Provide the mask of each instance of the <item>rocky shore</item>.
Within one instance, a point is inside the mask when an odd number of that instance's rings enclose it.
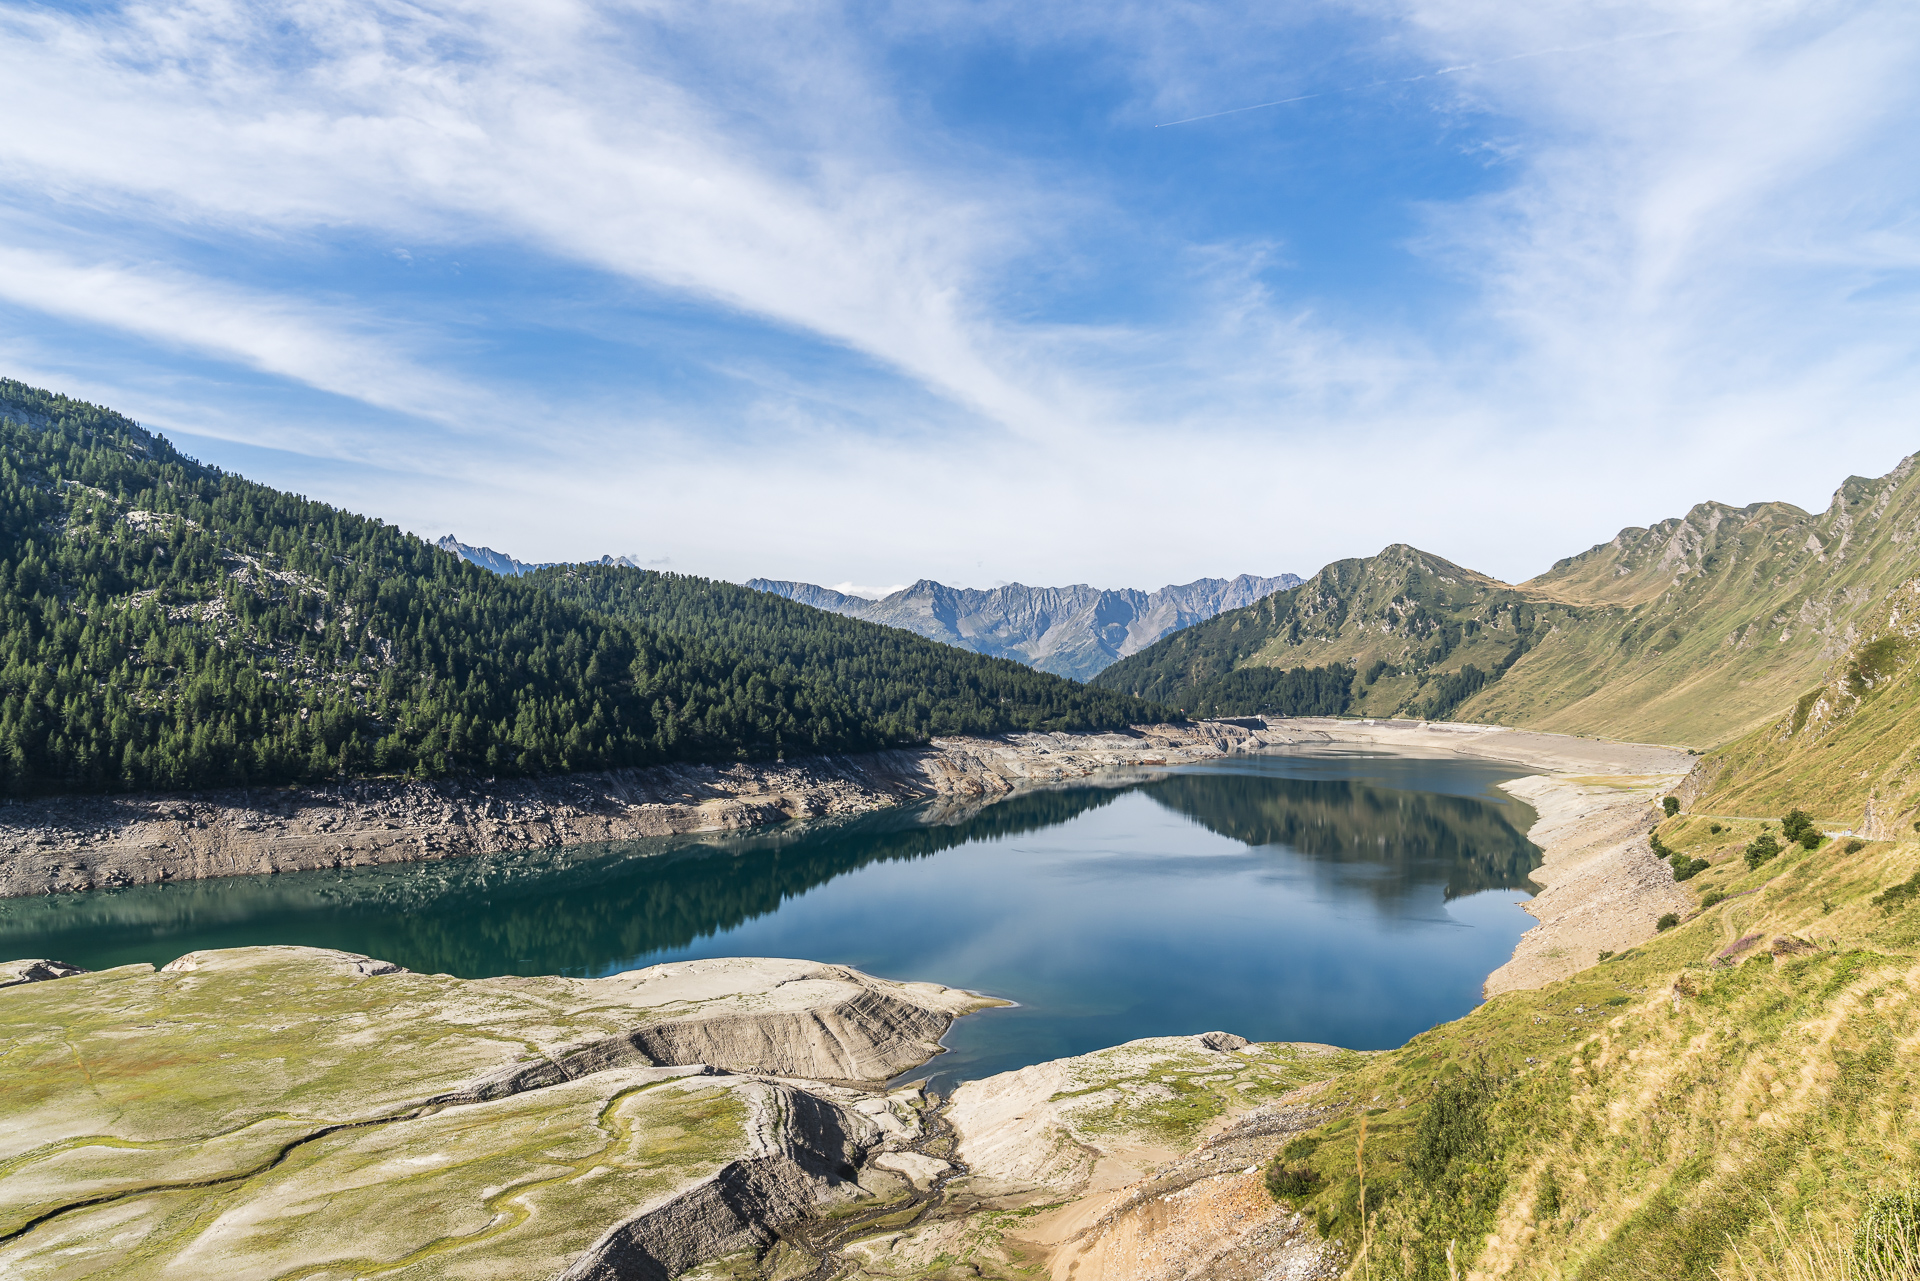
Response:
[[[777,763],[666,767],[526,779],[356,782],[312,788],[242,789],[187,794],[50,798],[0,806],[0,898],[205,878],[386,864],[754,827],[929,802],[939,817],[992,802],[1018,790],[1265,750],[1325,748],[1494,759],[1539,772],[1504,785],[1540,815],[1528,836],[1544,850],[1540,895],[1526,907],[1543,922],[1523,938],[1512,960],[1488,979],[1487,992],[1540,986],[1650,937],[1661,913],[1685,910],[1689,901],[1647,846],[1658,796],[1680,785],[1695,759],[1678,749],[1476,725],[1379,720],[1243,718],[1135,728],[1128,733],[939,739],[925,748]]]
[[[775,763],[664,767],[522,779],[451,779],[432,781],[364,781],[314,787],[224,790],[172,795],[63,797],[0,806],[0,898],[214,877],[362,866],[703,832],[714,832],[940,800],[957,805],[983,804],[1023,787],[1067,781],[1122,767],[1173,764],[1257,749],[1272,739],[1251,721],[1142,726],[1127,734],[1024,734],[1001,739],[938,739],[926,748]]]

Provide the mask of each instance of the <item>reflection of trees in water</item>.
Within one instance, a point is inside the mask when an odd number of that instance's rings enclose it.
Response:
[[[392,949],[422,958],[417,962],[389,957],[411,967],[472,974],[512,969],[518,957],[534,960],[536,972],[595,971],[617,962],[683,946],[775,911],[782,903],[842,875],[879,862],[920,859],[972,841],[991,840],[1056,826],[1113,800],[1117,792],[1077,789],[1013,797],[952,825],[923,825],[898,814],[844,826],[758,839],[744,838],[653,857],[603,861],[501,899],[476,890],[447,896],[398,923]],[[486,911],[469,913],[467,903],[485,897]]]
[[[1527,873],[1539,865],[1539,850],[1503,816],[1503,807],[1483,800],[1387,788],[1351,781],[1287,779],[1268,776],[1178,774],[1143,785],[1140,790],[1170,810],[1194,819],[1215,833],[1251,846],[1283,845],[1319,861],[1400,873],[1370,880],[1382,893],[1398,895],[1411,883],[1445,877],[1447,898],[1498,888],[1532,889]]]
[[[787,899],[872,863],[923,858],[966,843],[1008,837],[1059,825],[1115,799],[1117,790],[1079,788],[1020,795],[949,821],[928,823],[924,812],[893,813],[756,835],[503,854],[344,872],[229,878],[8,903],[0,912],[0,953],[36,956],[49,947],[84,954],[86,938],[182,940],[183,948],[211,945],[191,936],[245,932],[255,941],[298,942],[366,950],[415,970],[479,976],[510,972],[592,972],[630,958],[679,947],[774,911]]]
[[[968,814],[926,821],[939,811],[888,812],[850,821],[731,837],[649,841],[595,848],[522,852],[340,872],[231,878],[0,904],[0,954],[83,958],[103,949],[129,960],[128,949],[178,950],[259,942],[295,942],[369,952],[417,970],[475,976],[514,972],[595,972],[631,959],[677,948],[775,911],[785,900],[875,863],[923,858],[957,846],[1055,827],[1111,802],[1129,788],[1077,787],[1019,795]],[[1223,774],[1175,774],[1134,786],[1159,803],[1220,835],[1255,846],[1283,844],[1312,859],[1373,874],[1353,878],[1377,896],[1398,897],[1415,884],[1444,881],[1450,896],[1496,887],[1524,888],[1537,853],[1490,802],[1344,782]]]

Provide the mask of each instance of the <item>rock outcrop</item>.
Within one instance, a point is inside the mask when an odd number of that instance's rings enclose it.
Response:
[[[921,1276],[943,1261],[962,1275],[1027,1275],[1038,1269],[1061,1281],[1144,1281],[1148,1278],[1319,1277],[1337,1275],[1338,1254],[1267,1193],[1258,1168],[1289,1134],[1319,1124],[1330,1112],[1316,1097],[1321,1083],[1359,1063],[1364,1056],[1322,1045],[1250,1044],[1236,1035],[1152,1037],[1091,1054],[1048,1062],[959,1086],[946,1113],[957,1139],[953,1157],[967,1172],[947,1185],[940,1209],[907,1229],[870,1235],[845,1247],[839,1259],[854,1279]],[[1243,1274],[1234,1269],[1256,1259],[1261,1267]]]
[[[88,972],[80,967],[56,960],[44,959],[25,959],[8,962],[0,962],[0,988],[67,977]]]

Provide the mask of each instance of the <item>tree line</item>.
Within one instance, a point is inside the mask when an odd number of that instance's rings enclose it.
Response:
[[[878,749],[943,733],[1115,726],[1160,715],[1141,701],[1062,680],[920,641],[940,656],[900,643],[902,633],[807,610],[844,628],[735,608],[743,589],[671,576],[637,594],[598,590],[591,575],[576,582],[500,578],[386,524],[201,465],[118,413],[0,379],[0,787],[13,794],[281,783],[367,775],[515,774]],[[700,609],[732,611],[702,622]]]

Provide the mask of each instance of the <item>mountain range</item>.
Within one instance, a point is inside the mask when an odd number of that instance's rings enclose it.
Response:
[[[1848,477],[1820,513],[1773,501],[1737,508],[1712,501],[1649,527],[1633,527],[1521,584],[1509,585],[1407,545],[1391,545],[1373,557],[1333,562],[1298,587],[1175,633],[1100,672],[1093,683],[1206,715],[1304,712],[1456,719],[1725,750],[1714,754],[1726,787],[1738,778],[1755,803],[1831,773],[1827,813],[1856,812],[1869,827],[1920,813],[1920,792],[1906,783],[1920,745],[1916,657],[1920,645],[1920,454],[1879,478]],[[1859,756],[1843,777],[1825,765]]]
[[[1043,671],[1083,681],[1172,633],[1298,585],[1303,580],[1292,574],[1264,577],[1243,574],[1231,579],[1206,578],[1149,592],[1136,589],[1098,589],[1082,583],[1065,587],[1032,587],[1016,583],[990,589],[960,589],[925,579],[875,601],[811,584],[769,579],[751,579],[747,586],[839,614],[912,631],[929,638],[985,654],[1015,659]]]

